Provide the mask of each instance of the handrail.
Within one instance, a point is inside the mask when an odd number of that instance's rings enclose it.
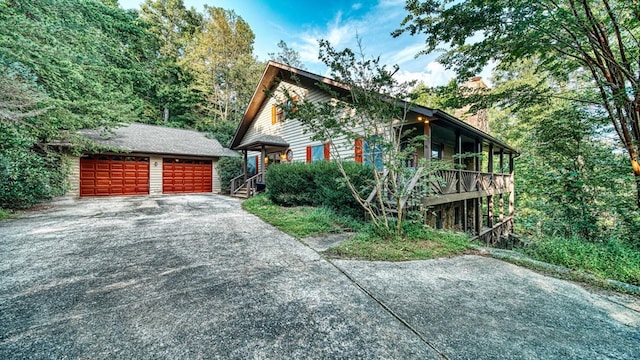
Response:
[[[511,232],[511,228],[513,227],[513,216],[507,216],[501,221],[491,227],[482,230],[478,235],[474,236],[470,239],[471,241],[475,240],[479,240],[484,242],[490,245],[494,245],[498,243],[500,239],[500,236]]]
[[[367,206],[373,201],[377,193],[377,188],[375,185],[374,188],[366,200],[365,199],[364,205]],[[384,179],[389,175],[389,170],[385,168],[382,176],[381,179],[384,183]]]
[[[405,195],[401,197],[400,202],[400,206],[404,209],[407,202],[413,191],[413,190],[418,183],[419,181],[422,177],[422,172],[424,171],[424,167],[420,167],[416,169],[416,172],[413,176],[407,187]]]
[[[244,178],[244,174],[238,176],[232,180],[231,187],[231,195],[234,195],[243,189],[246,189],[247,197],[251,197],[255,194],[255,190],[258,182],[264,182],[264,173],[260,172],[249,178],[236,188],[235,183],[239,178]]]
[[[236,193],[241,187],[242,189],[242,185],[244,182],[245,175],[244,173],[237,176],[230,180],[230,194],[232,195]],[[242,181],[238,180],[242,179]]]

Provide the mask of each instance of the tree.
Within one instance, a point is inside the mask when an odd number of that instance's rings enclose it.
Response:
[[[186,9],[182,0],[146,0],[141,6],[141,12],[140,17],[149,25],[148,32],[154,36],[158,43],[157,59],[153,70],[157,84],[155,90],[155,108],[152,115],[152,122],[183,127],[196,127],[202,114],[198,113],[197,109],[202,106],[204,100],[200,93],[193,89],[195,80],[189,69],[188,65],[182,62],[185,55],[187,46],[191,43],[197,30],[202,24],[202,15],[192,8]]]
[[[96,1],[44,0],[24,1],[0,1],[0,125],[0,208],[23,208],[63,193],[65,181],[65,163],[59,147],[51,145],[63,141],[74,145],[82,145],[73,135],[80,128],[108,127],[127,121],[145,119],[145,111],[153,101],[154,80],[150,69],[154,63],[154,42],[135,13]]]
[[[613,239],[635,242],[638,223],[638,212],[634,209],[633,192],[623,185],[632,180],[633,176],[624,165],[625,157],[605,134],[609,125],[605,115],[594,111],[590,105],[556,97],[539,97],[534,101],[527,101],[524,107],[519,101],[491,109],[491,128],[497,136],[522,150],[518,165],[518,175],[515,179],[518,192],[518,210],[516,222],[519,233],[533,236],[549,237],[558,236],[568,239],[580,239],[584,241],[606,241]],[[501,96],[515,93],[528,85],[546,89],[551,92],[566,88],[565,84],[549,78],[541,83],[539,73],[535,73],[530,60],[494,72],[494,86],[487,96]],[[566,93],[571,98],[588,97],[588,94]],[[586,91],[582,83],[575,83],[576,91]]]
[[[219,122],[235,121],[239,119],[252,94],[251,89],[259,77],[258,64],[253,55],[254,34],[249,25],[239,16],[235,12],[216,7],[205,7],[206,13],[201,27],[197,29],[193,40],[189,44],[182,64],[188,67],[195,79],[195,89],[203,95],[205,100],[201,110],[207,117],[207,122],[200,127],[207,128],[214,126]]]
[[[277,45],[280,50],[278,53],[269,53],[268,55],[271,60],[293,67],[300,69],[306,69],[300,58],[299,54],[296,50],[292,49],[287,45],[285,41],[280,40]]]
[[[409,13],[393,36],[407,32],[412,35],[421,34],[426,35],[426,48],[421,53],[431,53],[444,45],[449,46],[439,61],[449,68],[455,68],[461,77],[467,77],[478,72],[491,61],[498,62],[498,67],[505,67],[524,59],[537,59],[534,66],[543,74],[561,79],[572,78],[587,75],[591,85],[599,95],[599,100],[595,101],[591,97],[574,99],[600,106],[606,114],[629,158],[636,181],[637,204],[640,208],[640,165],[637,160],[640,149],[640,8],[637,1],[619,0],[588,1],[560,0],[466,0],[459,2],[444,0],[408,0],[405,6]],[[561,91],[555,91],[554,96],[569,97]]]
[[[321,83],[316,84],[329,95],[329,100],[306,101],[303,95],[284,91],[284,98],[279,99],[285,109],[286,116],[300,121],[307,132],[312,133],[312,139],[330,143],[333,150],[332,159],[337,165],[345,184],[376,227],[389,234],[402,235],[405,204],[412,191],[411,180],[419,178],[423,171],[407,168],[404,163],[412,156],[415,149],[415,143],[402,143],[407,134],[402,125],[410,108],[410,103],[398,100],[408,98],[408,90],[411,84],[398,82],[394,77],[398,68],[389,69],[380,63],[380,58],[368,59],[361,52],[357,54],[348,48],[341,51],[335,50],[327,40],[320,40],[320,59],[330,68],[330,76],[342,86],[337,90]],[[364,162],[378,168],[374,173],[375,200],[366,199],[370,192],[363,194],[345,170],[345,162],[354,158],[343,157],[337,150],[340,142],[353,143],[359,141],[366,145],[371,151],[363,151]],[[394,212],[388,206],[387,201],[394,203]],[[422,141],[422,136],[412,137],[413,141]]]

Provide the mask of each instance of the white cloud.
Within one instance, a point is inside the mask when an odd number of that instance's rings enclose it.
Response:
[[[401,82],[416,81],[422,81],[427,86],[439,86],[447,84],[451,79],[455,77],[455,71],[445,69],[443,65],[435,60],[426,65],[425,71],[413,72],[401,70],[396,74],[396,79]]]
[[[423,50],[425,45],[421,43],[417,43],[406,47],[398,51],[393,54],[388,58],[388,62],[395,64],[401,65],[407,62],[415,60],[415,56],[419,51]]]
[[[358,9],[362,8],[362,3],[355,3],[351,6],[352,10],[360,10]]]

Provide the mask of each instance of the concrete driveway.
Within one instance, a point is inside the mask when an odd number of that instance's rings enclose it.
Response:
[[[637,298],[594,292],[572,283],[546,277],[498,260],[476,256],[400,263],[324,260],[317,252],[240,209],[240,201],[213,195],[190,195],[186,196],[130,197],[71,200],[0,223],[0,358],[283,358],[486,359],[490,358],[547,359],[640,359],[640,303]]]

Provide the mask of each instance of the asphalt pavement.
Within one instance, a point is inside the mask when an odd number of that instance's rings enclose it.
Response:
[[[319,251],[283,233],[240,209],[240,200],[214,195],[186,195],[180,196],[124,197],[61,200],[44,209],[28,212],[17,218],[0,222],[0,358],[5,359],[103,359],[181,359],[204,358],[272,359],[293,358],[343,359],[516,359],[640,359],[640,302],[638,298],[586,288],[578,284],[548,277],[493,258],[474,256],[396,263],[325,259]]]

